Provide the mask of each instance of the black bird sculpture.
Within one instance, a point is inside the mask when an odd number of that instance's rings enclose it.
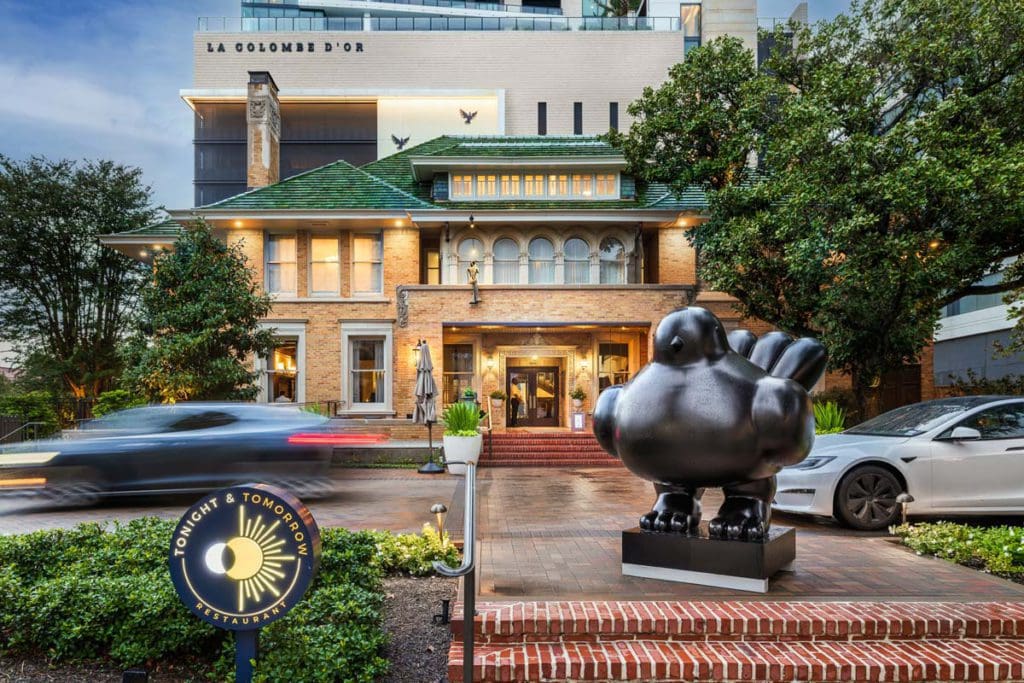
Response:
[[[727,336],[722,324],[708,309],[688,307],[672,312],[661,321],[655,333],[653,359],[626,384],[609,387],[600,394],[594,411],[593,430],[601,446],[637,475],[653,482],[658,498],[652,510],[641,517],[640,527],[653,532],[697,533],[701,518],[701,497],[705,487],[722,487],[726,499],[708,526],[710,537],[761,541],[768,534],[776,474],[782,467],[802,462],[810,450],[814,435],[813,409],[808,393],[824,372],[827,356],[823,345],[810,338],[793,339],[782,332],[770,332],[759,339],[748,330],[736,330]]]
[[[400,138],[393,134],[391,134],[391,138],[394,143],[400,152],[408,142],[411,136],[407,136],[404,138]]]
[[[471,124],[472,120],[478,115],[478,111],[468,112],[460,108],[460,113],[464,120],[467,125]]]

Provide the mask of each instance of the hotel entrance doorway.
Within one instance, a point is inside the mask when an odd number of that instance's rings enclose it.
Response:
[[[509,397],[507,423],[508,427],[559,427],[559,406],[561,393],[559,383],[559,369],[555,367],[514,367],[507,370],[507,393]]]

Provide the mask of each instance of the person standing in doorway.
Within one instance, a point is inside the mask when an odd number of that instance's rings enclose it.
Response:
[[[516,427],[521,401],[521,397],[516,385],[517,377],[513,377],[509,402],[510,410],[509,427]]]

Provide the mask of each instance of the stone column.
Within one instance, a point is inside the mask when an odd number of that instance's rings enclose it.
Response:
[[[250,71],[247,92],[247,185],[249,189],[261,187],[277,183],[280,179],[280,141],[281,125],[278,89],[270,73],[266,71]]]

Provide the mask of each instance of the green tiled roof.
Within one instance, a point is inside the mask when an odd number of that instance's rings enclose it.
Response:
[[[149,238],[148,237],[158,238],[173,237],[175,238],[179,236],[182,230],[182,226],[176,220],[169,218],[163,220],[134,230],[125,231],[118,233],[112,233],[106,236]]]
[[[406,191],[344,161],[340,160],[291,177],[275,184],[255,189],[203,207],[209,209],[298,209],[319,210],[342,209],[399,209],[432,208],[429,203],[414,196]]]
[[[388,183],[409,193],[426,202],[430,202],[430,183],[418,183],[412,173],[409,157],[414,156],[432,154],[441,150],[448,149],[453,146],[452,137],[442,136],[382,159],[363,165],[360,169],[383,180]]]

